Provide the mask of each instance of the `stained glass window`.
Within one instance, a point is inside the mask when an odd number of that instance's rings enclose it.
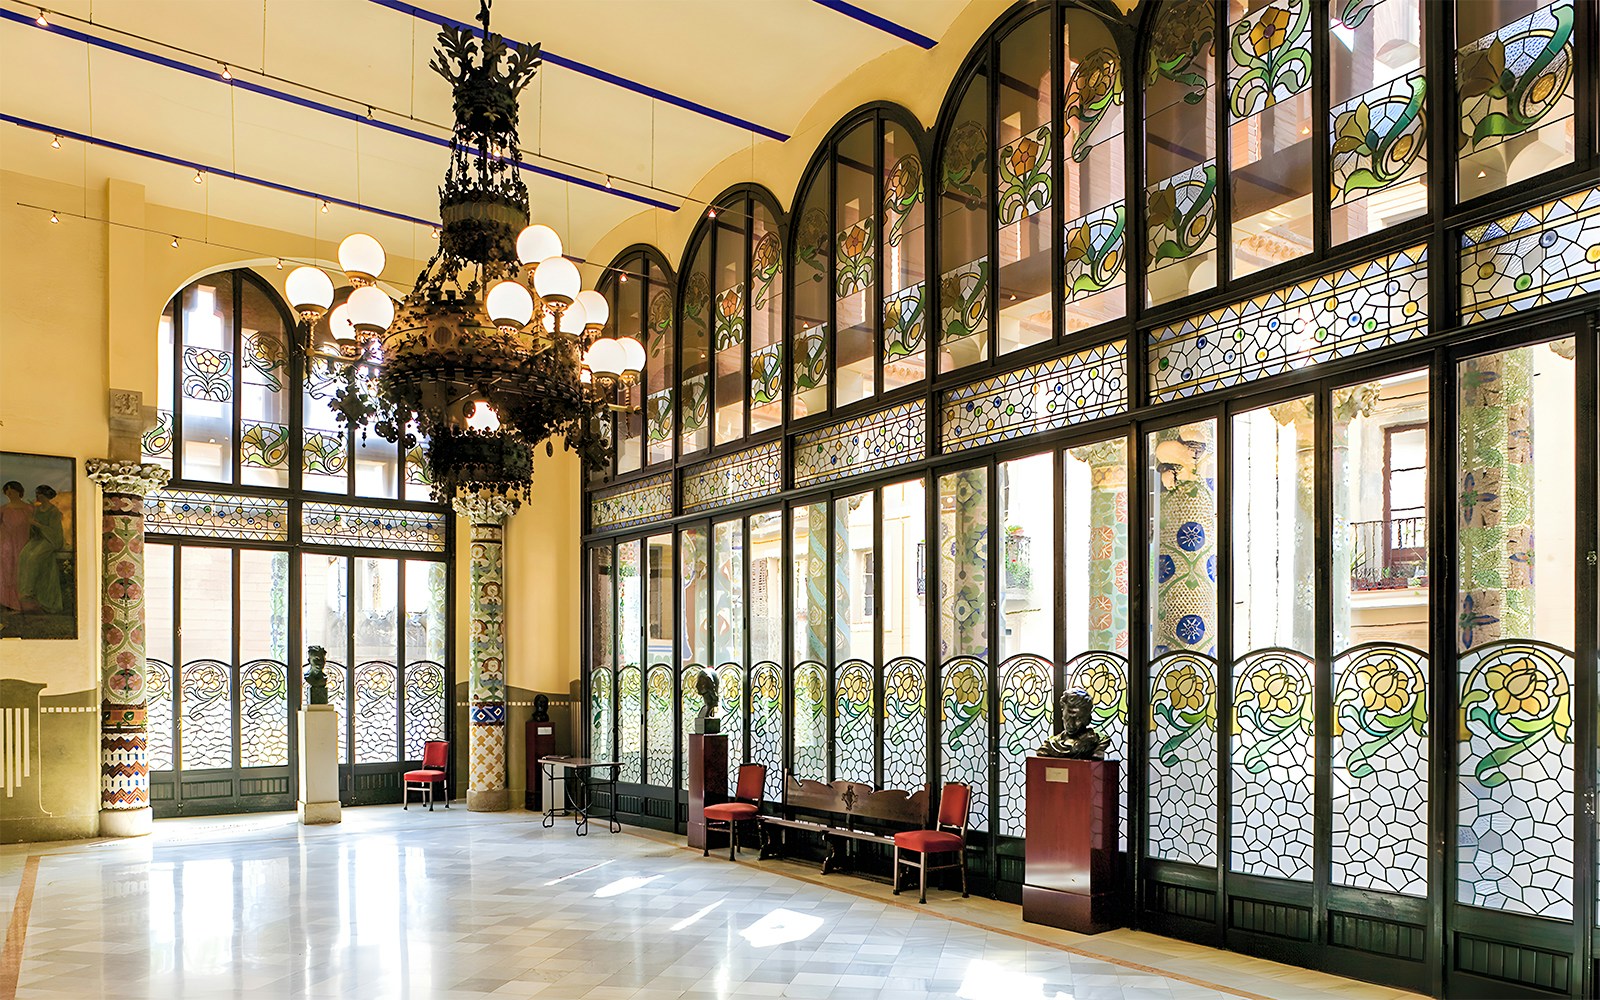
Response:
[[[589,752],[592,758],[602,760],[613,760],[616,752],[613,740],[613,671],[605,668],[597,668],[590,672],[590,713]]]
[[[892,122],[884,122],[882,144],[882,240],[881,261],[883,285],[881,348],[883,387],[885,392],[923,380],[927,372],[926,351],[929,323],[927,313],[929,295],[925,279],[925,189],[923,165],[914,138],[904,127]]]
[[[729,796],[736,791],[739,766],[745,761],[745,704],[744,685],[745,671],[739,663],[726,662],[719,665],[716,670],[719,695],[719,713],[722,719],[723,731],[728,735],[728,762]]]
[[[679,662],[685,664],[712,665],[714,661],[711,643],[711,620],[707,534],[705,528],[689,528],[679,531],[679,617],[683,625],[680,641]]]
[[[677,360],[673,321],[675,314],[673,280],[664,267],[651,260],[646,268],[647,280],[645,309],[647,359],[643,382],[646,461],[651,465],[670,460],[672,456],[676,412],[675,379]]]
[[[835,668],[833,719],[834,779],[875,784],[875,753],[874,723],[875,707],[873,671],[866,661],[857,659],[842,662]]]
[[[397,670],[393,663],[373,660],[358,664],[354,674],[356,749],[356,763],[380,763],[395,759],[398,751],[398,703],[399,699]]]
[[[747,228],[751,221],[743,200],[725,206],[711,221],[711,238],[713,242],[712,338],[715,357],[714,378],[715,442],[720,444],[737,440],[743,436],[746,403],[745,360],[748,339],[749,267]]]
[[[782,555],[783,535],[782,514],[776,510],[751,515],[748,522],[749,574],[746,591],[749,605],[750,663],[766,661],[780,662],[785,659],[784,632],[786,613],[783,598],[783,579],[784,567]]]
[[[1063,20],[1064,81],[1061,133],[1063,176],[1060,200],[1063,220],[1062,255],[1064,299],[1061,313],[1067,334],[1126,315],[1126,254],[1128,223],[1125,193],[1126,163],[1123,60],[1104,20],[1069,7]]]
[[[1312,34],[1317,5],[1310,0],[1277,0],[1264,6],[1244,0],[1230,0],[1227,13],[1228,51],[1227,110],[1231,196],[1231,269],[1235,278],[1309,254],[1313,244]]]
[[[445,715],[448,703],[444,668],[439,662],[423,660],[408,663],[404,671],[405,729],[405,759],[419,761],[423,758],[426,742],[446,739]],[[604,721],[608,730],[610,723],[609,708],[610,676],[608,671],[604,676],[607,711]]]
[[[745,660],[744,637],[744,617],[746,606],[744,583],[744,524],[741,519],[716,523],[713,528],[712,587],[712,662],[719,664],[729,662],[742,664]]]
[[[665,441],[666,455],[654,454],[647,460],[652,464],[671,455],[672,342],[671,292],[664,270],[652,253],[632,252],[616,257],[602,277],[598,289],[611,307],[603,335],[636,338],[646,349],[646,364],[640,380],[619,390],[628,410],[615,414],[616,472],[623,473],[638,470],[646,460],[646,447]],[[654,315],[659,309],[665,316]]]
[[[828,698],[823,665],[814,661],[805,661],[794,667],[793,680],[794,718],[791,756],[794,773],[797,778],[826,781]]]
[[[751,671],[750,762],[766,765],[766,797],[768,801],[781,801],[783,782],[783,696],[784,688],[782,672],[778,665],[770,660],[757,662]]]
[[[781,488],[781,442],[772,442],[711,460],[684,473],[682,495],[683,513],[690,513],[733,504],[779,492]]]
[[[750,261],[749,265],[750,311],[749,431],[753,434],[776,427],[781,423],[784,387],[786,379],[783,348],[784,286],[782,236],[774,213],[763,201],[752,200]]]
[[[671,788],[676,784],[673,715],[673,670],[668,664],[658,663],[650,666],[645,676],[645,699],[646,755],[644,780],[654,786]]]
[[[650,536],[645,542],[643,601],[642,613],[645,638],[644,658],[648,665],[644,679],[645,717],[645,781],[659,787],[674,787],[676,783],[675,765],[674,686],[677,671],[672,665],[677,656],[674,644],[676,632],[675,600],[677,568],[672,534]]]
[[[796,419],[827,410],[831,367],[829,326],[833,245],[831,237],[829,171],[822,169],[817,172],[803,196],[797,200],[793,254],[794,286],[791,323],[793,335],[791,379],[792,393],[792,416]]]
[[[969,812],[972,830],[981,832],[989,830],[990,784],[989,780],[988,685],[986,664],[970,656],[956,656],[945,661],[940,672],[939,736],[942,750],[942,782],[961,782],[971,786],[972,796]]]
[[[1000,833],[1020,838],[1026,831],[1026,759],[1051,735],[1054,700],[1054,666],[1047,657],[1021,653],[1003,662],[999,667],[1000,767],[999,801]]]
[[[673,478],[670,472],[664,472],[592,497],[590,503],[590,522],[594,529],[624,527],[670,517],[673,509]]]
[[[1469,324],[1600,290],[1600,188],[1592,188],[1470,228],[1462,233],[1460,285],[1463,324]]]
[[[973,468],[940,476],[938,484],[939,548],[940,656],[988,656],[988,563],[990,558],[988,528],[988,476],[986,468]]]
[[[227,483],[234,481],[235,404],[238,378],[235,295],[236,276],[231,271],[209,276],[183,290],[177,331],[181,342],[180,419],[181,464],[178,474],[182,479]]]
[[[1459,110],[1457,179],[1461,200],[1492,192],[1572,162],[1574,155],[1574,51],[1575,6],[1572,0],[1560,0],[1527,13],[1529,4],[1500,1],[1457,5],[1455,75]]]
[[[606,544],[588,550],[589,574],[587,595],[591,633],[589,647],[589,671],[591,695],[589,754],[598,759],[613,759],[614,747],[612,743],[613,675],[617,652],[617,595],[615,583],[613,546]]]
[[[145,614],[148,706],[147,733],[150,771],[169,770],[174,766],[173,724],[175,719],[173,699],[175,689],[173,663],[176,654],[174,609],[175,551],[172,545],[147,543],[145,549]]]
[[[179,672],[179,743],[182,768],[187,771],[232,767],[233,762],[231,692],[232,684],[231,671],[225,662],[212,659],[199,659],[186,662]]]
[[[1145,192],[1148,233],[1145,251],[1147,267],[1146,303],[1154,306],[1216,285],[1217,148],[1216,143],[1216,0],[1168,0],[1152,20],[1153,28],[1146,52],[1145,100]]]
[[[834,171],[834,249],[835,259],[834,306],[835,322],[834,359],[836,404],[842,406],[876,394],[877,342],[877,270],[879,231],[875,192],[876,122],[868,119],[839,140]]]
[[[1000,40],[997,86],[999,145],[995,161],[997,192],[998,295],[997,356],[1052,338],[1052,280],[1049,268],[1037,262],[1052,259],[1055,246],[1052,210],[1055,204],[1054,164],[1059,138],[1054,120],[1056,96],[1051,70],[1051,12],[1041,10]]]
[[[937,264],[940,288],[939,343],[941,373],[986,359],[989,355],[989,307],[991,282],[989,252],[990,209],[989,92],[987,69],[981,66],[961,85],[955,109],[942,137],[938,213],[940,221]]]
[[[643,716],[642,671],[638,666],[622,666],[617,671],[618,727],[617,734],[619,759],[621,763],[619,777],[621,781],[638,783],[642,780],[642,720]]]
[[[1331,5],[1333,43],[1329,45],[1331,93],[1327,140],[1331,159],[1331,241],[1336,244],[1372,233],[1427,212],[1428,105],[1422,26],[1423,5],[1417,0],[1347,0]]]
[[[793,455],[794,485],[801,486],[890,467],[916,460],[926,454],[925,402],[915,399],[866,416],[854,417],[831,426],[797,435]]]
[[[266,497],[248,497],[190,491],[160,490],[145,495],[144,510],[146,532],[152,534],[189,535],[194,537],[267,541],[288,541],[288,501]]]
[[[914,791],[927,782],[926,670],[921,660],[913,656],[901,656],[888,661],[883,671],[883,758],[883,787]]]
[[[683,281],[679,330],[681,358],[678,407],[679,453],[687,455],[706,449],[710,441],[711,356],[713,331],[712,318],[715,297],[712,290],[709,230],[703,230],[688,263]]]
[[[1002,558],[998,583],[1002,597],[1000,603],[999,656],[1002,660],[1024,653],[1053,658],[1056,611],[1054,578],[1057,559],[1054,524],[1054,453],[1046,452],[998,464],[1000,554]]]
[[[902,656],[925,656],[926,616],[926,488],[921,478],[883,487],[881,491],[882,548],[874,565],[874,571],[881,581],[882,597],[881,612],[877,615],[884,662]]]
[[[1569,920],[1573,916],[1574,682],[1577,666],[1571,649],[1576,637],[1572,597],[1577,587],[1576,569],[1567,554],[1577,547],[1573,512],[1578,488],[1576,343],[1569,338],[1461,361],[1457,369],[1459,440],[1453,487],[1457,525],[1457,672],[1458,676],[1457,901],[1476,906]]]
[[[837,499],[833,505],[832,539],[833,547],[833,641],[834,663],[854,658],[869,662],[873,659],[876,606],[877,555],[874,545],[874,493],[868,492]]]
[[[826,662],[831,641],[828,617],[828,593],[831,585],[828,576],[828,504],[824,502],[791,508],[792,610],[793,662],[807,661]]]

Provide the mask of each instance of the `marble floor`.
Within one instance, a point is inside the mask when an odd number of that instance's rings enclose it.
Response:
[[[339,826],[301,828],[291,814],[161,821],[152,838],[0,848],[0,918],[9,928],[0,970],[0,997],[43,998],[529,997],[551,1000],[750,997],[1161,1000],[1232,996],[1388,1000],[1412,995],[1125,930],[1090,938],[1021,924],[1018,907],[934,892],[925,907],[864,880],[835,875],[822,885],[814,870],[784,863],[704,858],[663,835],[595,832],[579,840],[566,822],[546,831],[530,813],[407,812],[390,806],[346,810]]]

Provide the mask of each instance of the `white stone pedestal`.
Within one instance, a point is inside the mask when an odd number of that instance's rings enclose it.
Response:
[[[297,810],[300,822],[305,825],[335,823],[341,822],[341,807],[339,798],[338,745],[338,714],[333,705],[311,705],[299,712],[299,791]]]
[[[153,828],[153,809],[148,808],[129,810],[100,810],[99,837],[137,837],[150,835]]]

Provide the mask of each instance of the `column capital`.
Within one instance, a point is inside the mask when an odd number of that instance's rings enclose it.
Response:
[[[452,499],[452,507],[458,515],[468,518],[475,524],[487,523],[502,524],[508,518],[515,514],[519,506],[519,501],[512,497],[478,492],[467,492],[463,491],[456,494]]]
[[[87,477],[99,484],[103,492],[144,496],[163,487],[171,476],[167,469],[157,464],[129,462],[110,459],[89,459],[84,462]]]

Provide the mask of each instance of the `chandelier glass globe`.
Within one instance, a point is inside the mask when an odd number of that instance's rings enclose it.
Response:
[[[338,255],[341,269],[345,272],[352,285],[359,286],[372,284],[382,272],[386,259],[382,245],[373,237],[364,233],[353,233],[346,237],[339,246]]]
[[[331,279],[319,268],[311,266],[300,266],[289,272],[285,282],[285,294],[295,312],[305,321],[314,322],[327,312],[333,301],[334,289]]]

